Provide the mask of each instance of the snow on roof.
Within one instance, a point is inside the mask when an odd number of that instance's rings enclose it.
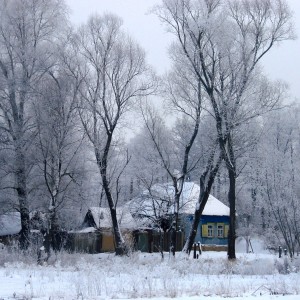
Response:
[[[97,207],[92,207],[88,209],[91,213],[96,224],[97,228],[112,228],[112,223],[111,216],[109,208]],[[137,228],[137,225],[135,221],[130,213],[126,208],[122,207],[118,207],[117,210],[117,219],[121,228],[124,229],[133,229]]]
[[[144,191],[141,196],[133,199],[128,204],[131,213],[140,215],[158,217],[174,212],[174,198],[175,190],[171,183],[164,184],[156,184],[149,190]],[[194,214],[200,191],[200,186],[192,182],[186,182],[185,181],[180,199],[180,204],[179,213],[184,214]],[[217,216],[229,216],[229,207],[224,204],[213,196],[210,195],[202,215]]]
[[[200,186],[194,183],[190,182],[186,182],[184,185],[181,200],[180,198],[181,206],[181,213],[192,214],[194,214],[196,206],[200,192]],[[229,216],[230,212],[230,211],[229,207],[224,204],[219,200],[212,195],[210,194],[202,215],[213,216]]]
[[[213,196],[211,195],[209,195],[209,197],[203,212],[203,215],[224,216],[228,216],[230,215],[230,211],[229,207],[224,204]]]
[[[69,231],[72,233],[92,233],[96,231],[96,228],[92,227],[88,227],[86,228],[82,228],[84,229],[73,231]]]
[[[20,213],[18,212],[11,212],[0,216],[0,236],[10,235],[17,234],[21,231],[21,224]]]

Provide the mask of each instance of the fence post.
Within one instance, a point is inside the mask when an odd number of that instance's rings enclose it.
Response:
[[[283,247],[279,246],[279,258],[281,258],[282,254],[282,248]]]

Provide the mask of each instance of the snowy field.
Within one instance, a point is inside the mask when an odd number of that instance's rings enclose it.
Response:
[[[23,257],[18,253],[11,254],[4,250],[0,250],[0,299],[44,299],[133,299],[150,298],[154,300],[170,298],[185,299],[204,299],[211,300],[229,298],[254,300],[252,299],[271,299],[300,300],[300,257],[291,262],[287,257],[279,259],[275,255],[263,253],[259,254],[238,254],[237,262],[229,263],[226,258],[226,253],[204,252],[198,261],[181,254],[177,255],[175,259],[166,254],[163,261],[158,253],[153,254],[135,253],[127,257],[117,257],[113,254],[101,254],[95,255],[79,254],[71,255],[63,252],[57,256],[52,255],[47,266],[36,265],[34,257]]]

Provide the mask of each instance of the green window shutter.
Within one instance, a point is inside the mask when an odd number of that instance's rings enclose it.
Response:
[[[208,237],[208,226],[205,224],[206,225],[202,225],[202,237]]]
[[[225,225],[225,229],[224,236],[226,238],[228,238],[229,226],[230,225]]]

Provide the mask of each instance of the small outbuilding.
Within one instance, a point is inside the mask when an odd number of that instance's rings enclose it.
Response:
[[[115,251],[115,244],[111,216],[109,208],[99,207],[90,207],[85,215],[82,227],[80,230],[73,231],[69,233],[69,248],[74,251],[94,253],[105,252],[111,252]],[[117,207],[117,219],[124,237],[129,244],[134,242],[133,233],[136,229],[138,227],[134,219],[128,210],[124,209],[124,207]]]

